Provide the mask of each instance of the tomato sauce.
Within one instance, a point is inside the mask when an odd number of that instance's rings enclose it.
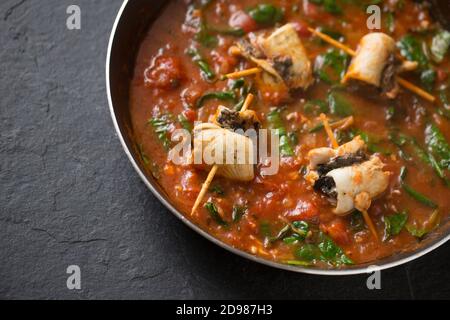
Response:
[[[190,212],[207,174],[191,165],[179,166],[170,162],[163,140],[170,139],[172,131],[194,121],[208,122],[220,104],[232,107],[228,101],[207,100],[202,107],[196,107],[196,102],[205,92],[229,90],[230,81],[220,81],[220,75],[255,66],[242,58],[230,55],[229,48],[241,37],[250,32],[267,29],[271,30],[288,22],[293,22],[313,64],[318,56],[333,48],[312,35],[307,27],[318,27],[338,33],[349,47],[356,48],[362,36],[370,32],[365,25],[368,15],[360,1],[335,1],[340,12],[306,0],[302,1],[277,0],[265,1],[211,0],[206,6],[199,1],[170,1],[157,19],[150,27],[137,57],[129,104],[134,135],[149,175],[154,175],[173,203],[186,217],[217,238],[234,247],[265,258],[281,262],[330,268],[343,266],[324,259],[323,245],[315,249],[317,234],[324,234],[355,264],[370,262],[401,252],[414,249],[425,234],[418,235],[414,230],[431,232],[447,220],[450,206],[450,192],[445,180],[450,178],[447,162],[441,166],[444,177],[439,177],[432,165],[421,160],[413,143],[400,146],[392,141],[393,131],[411,137],[426,153],[430,150],[427,144],[426,128],[432,125],[437,128],[446,141],[450,141],[449,107],[442,97],[449,94],[448,85],[449,60],[448,53],[440,63],[433,62],[428,48],[424,53],[437,76],[429,91],[439,99],[433,104],[403,89],[395,100],[384,99],[375,88],[353,85],[337,89],[351,106],[355,122],[351,129],[369,134],[370,151],[379,155],[391,173],[388,190],[371,204],[369,212],[381,239],[377,242],[357,212],[340,218],[333,213],[333,208],[324,196],[312,190],[303,177],[309,149],[330,145],[324,130],[310,133],[312,127],[320,123],[318,115],[307,111],[308,102],[319,100],[326,101],[330,91],[340,85],[327,83],[314,73],[315,83],[306,90],[294,93],[289,101],[280,104],[276,94],[253,91],[257,97],[252,107],[262,121],[262,126],[267,127],[267,114],[275,106],[281,109],[282,120],[287,132],[297,137],[291,141],[295,156],[281,158],[280,171],[276,175],[263,177],[259,174],[260,164],[256,168],[256,176],[253,181],[243,183],[215,177],[204,201],[213,202],[225,224],[217,223],[202,205],[193,216]],[[426,7],[410,0],[398,1],[383,1],[381,31],[387,33],[397,41],[409,33],[430,47],[439,26],[431,18]],[[272,5],[283,13],[283,19],[270,26],[257,23],[248,11],[262,3]],[[285,225],[300,221],[306,223],[309,229],[304,238],[286,235],[274,240]],[[403,189],[399,175],[402,167],[407,167],[406,183],[416,191],[432,200],[436,208],[432,208],[413,197]],[[386,218],[405,211],[407,220],[395,234],[386,235]],[[208,80],[196,61],[187,51],[194,47],[216,76],[215,80]],[[162,134],[155,131],[150,120],[166,115]],[[408,80],[422,87],[419,73],[413,72],[404,75]],[[199,21],[207,24],[222,32],[201,32]],[[299,252],[302,248],[323,253],[313,258]],[[242,30],[234,34],[227,34],[224,30]],[[244,80],[254,82],[252,75]],[[240,217],[236,208],[241,208]],[[446,161],[437,155],[439,161]]]

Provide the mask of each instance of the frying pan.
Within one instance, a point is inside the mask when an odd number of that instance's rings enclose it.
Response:
[[[125,0],[118,14],[111,33],[106,62],[106,82],[110,111],[115,128],[124,150],[133,166],[145,184],[162,203],[177,217],[184,223],[207,239],[221,247],[247,259],[273,267],[303,273],[323,275],[345,275],[358,274],[370,272],[369,266],[375,265],[381,270],[397,266],[416,259],[435,249],[450,239],[450,223],[448,222],[423,240],[415,250],[402,252],[384,259],[378,260],[369,264],[357,265],[338,270],[330,269],[307,268],[287,265],[258,257],[237,249],[218,240],[187,219],[180,211],[175,208],[164,191],[159,185],[152,175],[147,175],[133,137],[128,105],[130,82],[132,78],[136,56],[143,36],[150,25],[166,3],[164,0]],[[450,4],[446,1],[434,1],[435,6],[443,5],[438,12],[448,12]],[[448,16],[444,14],[441,18]]]

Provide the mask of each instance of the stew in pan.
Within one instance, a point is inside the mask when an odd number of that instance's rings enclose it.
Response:
[[[131,86],[130,107],[134,134],[142,160],[149,174],[154,176],[176,206],[189,219],[222,241],[234,247],[264,258],[288,264],[326,268],[337,268],[374,261],[401,252],[414,249],[420,241],[448,219],[450,208],[450,119],[449,60],[450,33],[433,20],[426,2],[406,0],[366,1],[342,0],[239,0],[200,0],[196,1],[170,1],[159,17],[150,27],[141,45]],[[193,135],[192,154],[196,153],[196,140],[203,146],[222,143],[220,136],[241,143],[247,153],[254,145],[250,139],[233,129],[271,130],[278,137],[279,167],[275,174],[263,174],[268,164],[258,157],[256,163],[214,164],[174,163],[169,152],[178,142],[173,137],[178,128]]]

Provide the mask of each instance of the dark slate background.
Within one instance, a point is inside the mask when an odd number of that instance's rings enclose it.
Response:
[[[104,70],[106,51],[110,30],[122,0],[1,0],[0,5],[0,249],[0,298],[94,299],[215,299],[267,298],[288,299],[306,298],[347,299],[372,298],[450,298],[450,245],[446,245],[413,263],[382,272],[382,290],[369,291],[366,287],[366,276],[329,277],[298,274],[277,270],[247,261],[213,245],[190,230],[167,211],[151,194],[137,176],[121,148],[110,119],[105,89]],[[75,3],[82,9],[82,31],[66,30],[66,7]],[[82,274],[82,291],[69,291],[66,286],[66,267],[79,264]]]

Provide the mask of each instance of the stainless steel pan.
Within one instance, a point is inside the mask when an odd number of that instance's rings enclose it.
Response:
[[[329,270],[291,266],[263,259],[234,248],[216,239],[184,217],[182,213],[175,208],[153,177],[146,174],[135,143],[132,138],[132,132],[128,104],[130,80],[132,76],[136,56],[142,37],[141,37],[158,14],[164,5],[165,0],[125,0],[117,16],[110,38],[106,64],[106,83],[111,115],[119,138],[126,154],[137,172],[146,185],[153,193],[171,212],[192,229],[219,246],[250,260],[270,266],[291,271],[323,275],[347,275],[364,273],[368,272],[369,265],[359,265],[340,270]],[[381,269],[391,268],[416,259],[422,256],[443,244],[450,239],[450,222],[445,225],[441,226],[439,230],[425,239],[416,250],[402,253],[371,263],[371,265],[376,265]]]

